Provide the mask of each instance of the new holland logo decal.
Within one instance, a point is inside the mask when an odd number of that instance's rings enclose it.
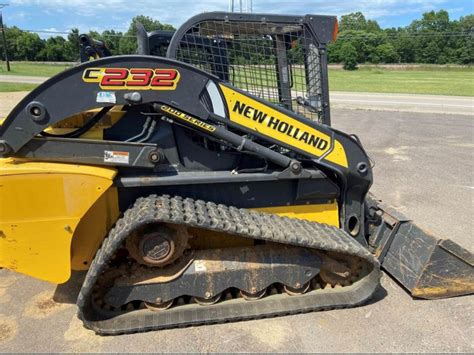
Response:
[[[84,82],[91,83],[98,83],[101,89],[114,90],[175,90],[180,78],[180,74],[176,69],[166,68],[157,68],[153,69],[145,68],[89,68],[84,70],[82,78]]]
[[[283,134],[300,142],[302,142],[321,151],[325,151],[329,144],[328,140],[325,139],[309,132],[303,128],[297,127],[283,120],[270,115],[251,106],[236,100],[232,111],[244,116],[248,119],[258,123]]]
[[[222,91],[230,114],[230,120],[246,128],[256,132],[284,145],[310,154],[316,157],[324,157],[324,159],[335,163],[342,166],[347,167],[347,158],[343,147],[339,141],[333,140],[331,136],[307,124],[303,121],[289,116],[279,110],[275,109],[244,94],[236,91],[224,85],[219,85]]]

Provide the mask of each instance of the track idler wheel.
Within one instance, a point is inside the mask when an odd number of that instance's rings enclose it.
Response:
[[[296,287],[291,287],[286,285],[282,286],[284,287],[284,291],[289,295],[294,296],[303,294],[307,292],[310,286],[310,282],[308,282],[300,286],[296,285]]]
[[[181,226],[161,225],[157,225],[152,229],[147,231],[142,234],[136,234],[127,239],[126,245],[131,257],[141,264],[154,267],[163,267],[170,264],[179,258],[183,253],[187,246],[189,235],[186,228]]]

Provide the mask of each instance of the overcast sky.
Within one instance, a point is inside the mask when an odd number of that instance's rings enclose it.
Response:
[[[66,31],[77,26],[82,33],[89,30],[101,31],[105,29],[114,29],[120,31],[124,31],[128,28],[131,18],[140,14],[148,15],[162,22],[170,23],[177,27],[192,15],[207,11],[226,11],[228,7],[228,0],[184,0],[178,1],[166,0],[16,0],[1,0],[0,3],[7,3],[11,5],[3,9],[4,22],[9,26],[15,25],[23,29],[38,30]],[[473,13],[474,0],[362,0],[356,1],[336,0],[253,0],[253,12],[262,12],[284,14],[327,14],[340,16],[351,12],[362,11],[368,18],[377,20],[382,27],[394,27],[407,25],[414,19],[419,18],[423,12],[442,9],[448,10],[452,20]],[[234,0],[237,5],[240,0]]]

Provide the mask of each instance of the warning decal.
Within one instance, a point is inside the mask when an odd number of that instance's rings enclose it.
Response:
[[[117,163],[125,164],[129,164],[129,152],[117,151],[104,151],[104,162]]]

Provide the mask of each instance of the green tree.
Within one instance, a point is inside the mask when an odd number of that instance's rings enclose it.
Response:
[[[467,15],[469,16],[461,17],[455,24],[457,29],[459,33],[463,33],[463,36],[458,36],[454,38],[455,42],[455,45],[453,45],[453,55],[452,62],[456,62],[462,64],[470,64],[474,63],[474,15]]]
[[[68,34],[66,47],[67,53],[67,57],[68,57],[70,61],[75,61],[79,60],[80,45],[79,44],[79,30],[76,28],[72,28],[69,34]]]
[[[381,44],[375,48],[375,54],[378,58],[380,62],[385,63],[395,63],[399,61],[400,57],[393,46],[389,43],[383,43],[385,44]]]
[[[123,37],[123,33],[121,32],[116,31],[112,30],[106,30],[102,32],[101,36],[103,40],[104,40],[107,47],[111,52],[114,56],[120,54],[120,41]]]
[[[373,20],[368,20],[367,23],[366,27],[366,31],[369,32],[376,33],[381,31],[381,29],[377,21]]]
[[[447,56],[446,52],[450,45],[450,39],[447,33],[449,33],[453,27],[450,21],[448,12],[444,10],[437,11],[439,12],[432,11],[424,13],[421,19],[413,21],[407,28],[409,34],[415,38],[416,38],[414,50],[415,50],[415,61],[425,63],[441,63],[445,61]]]
[[[136,33],[136,24],[139,23],[143,24],[147,32],[158,30],[164,30],[173,31],[176,29],[171,25],[162,23],[147,16],[140,15],[133,18],[130,25],[128,30],[122,38],[120,38],[118,47],[121,54],[131,54],[136,53],[137,48]]]
[[[403,30],[398,32],[398,34],[395,38],[392,45],[393,45],[400,59],[400,62],[405,63],[415,63],[415,49],[417,45],[416,43],[416,39],[412,37]]]
[[[173,26],[169,24],[165,24],[148,16],[138,15],[133,18],[127,32],[128,35],[136,35],[136,24],[141,23],[145,28],[149,32],[157,30],[173,31],[177,30]]]
[[[16,51],[16,47],[17,39],[21,36],[22,32],[19,28],[15,26],[11,27],[6,27],[5,25],[5,32],[7,48],[10,60],[19,60]],[[2,45],[2,50],[0,50],[0,59],[5,60],[4,56],[3,43]]]
[[[427,12],[423,14],[421,19],[413,21],[409,28],[413,31],[440,32],[449,30],[450,24],[449,16],[448,12],[444,10],[437,11],[439,12],[433,11]]]
[[[44,49],[41,52],[41,56],[48,61],[67,61],[68,59],[66,48],[66,39],[60,36],[53,36],[55,37],[50,37],[46,40]]]
[[[16,36],[14,49],[15,51],[15,60],[33,61],[36,60],[39,54],[44,47],[44,43],[39,36],[35,33],[31,33],[23,31]]]
[[[406,27],[382,29],[375,20],[367,20],[360,11],[342,16],[340,22],[340,31],[337,41],[328,45],[329,62],[352,64],[355,52],[355,64],[368,62],[375,63],[391,63],[395,62],[412,63],[449,63],[470,64],[474,63],[474,15],[463,16],[458,20],[450,20],[448,12],[444,10],[426,12],[419,18]],[[12,60],[32,60],[73,61],[78,60],[79,46],[79,30],[73,29],[66,39],[60,37],[52,37],[43,40],[36,34],[27,32],[15,27],[6,27],[7,49]],[[174,30],[173,26],[159,22],[150,17],[141,15],[133,18],[127,32],[123,33],[113,30],[106,30],[101,33],[93,31],[89,33],[90,37],[103,41],[114,55],[136,53],[137,42],[135,37],[137,21],[142,23],[147,31],[162,30]],[[254,42],[235,42],[228,54],[232,61],[241,63],[266,64],[274,62],[273,53],[251,54],[253,46],[260,46],[259,41],[264,41],[269,39],[255,39]],[[303,64],[304,52],[302,43],[294,42],[288,54],[289,63]],[[4,60],[3,50],[0,50],[0,59]],[[345,57],[349,54],[350,58]]]
[[[381,32],[379,33],[370,33],[363,31],[350,30],[341,33],[334,45],[330,46],[329,53],[332,62],[344,62],[344,56],[342,50],[343,44],[350,43],[355,48],[358,63],[370,62],[372,58],[371,54],[375,51],[376,47],[386,41],[385,34]]]
[[[346,70],[356,70],[357,68],[357,53],[356,49],[351,43],[347,42],[342,45],[340,52],[343,59],[343,68]]]
[[[354,13],[349,13],[351,14],[341,16],[341,18],[339,22],[339,27],[341,32],[352,30],[357,31],[366,31],[367,29],[367,22],[364,15],[360,12],[356,12]]]

